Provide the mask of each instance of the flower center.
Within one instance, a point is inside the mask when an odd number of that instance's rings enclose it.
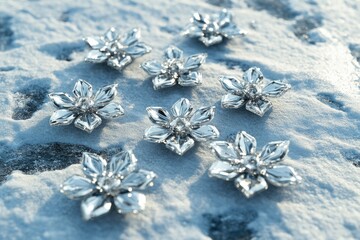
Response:
[[[170,126],[174,133],[178,136],[184,136],[189,134],[190,132],[190,123],[187,119],[178,117],[179,118],[176,118],[172,121],[170,122]]]
[[[219,25],[215,22],[210,22],[212,23],[204,24],[204,25],[202,29],[203,32],[206,38],[207,37],[213,35],[217,35],[219,30]]]
[[[115,196],[116,195],[119,193],[119,188],[121,184],[121,180],[119,178],[111,176],[112,177],[106,176],[99,176],[97,180],[97,184],[100,189],[100,192],[104,192],[108,194],[109,195]]]
[[[75,104],[76,109],[80,111],[79,112],[83,113],[92,112],[93,108],[94,102],[93,100],[87,97],[82,97],[78,98]]]
[[[106,52],[112,56],[122,56],[122,57],[127,54],[126,53],[124,50],[124,46],[120,43],[117,41],[113,41],[109,42],[106,42],[104,48],[103,48],[100,50]]]
[[[246,88],[246,94],[249,99],[254,100],[259,98],[260,96],[261,98],[261,89],[255,84],[248,84]]]
[[[252,175],[256,176],[256,175],[260,174],[259,169],[257,156],[253,155],[247,155],[249,156],[245,156],[242,158],[245,169],[246,167],[246,172],[247,172]]]
[[[163,73],[170,77],[170,78],[177,79],[180,77],[180,72],[183,66],[182,67],[182,62],[177,59],[171,59],[163,63]]]

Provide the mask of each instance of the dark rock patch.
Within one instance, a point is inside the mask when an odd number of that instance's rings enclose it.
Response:
[[[225,64],[227,68],[232,70],[237,69],[242,69],[240,70],[244,71],[248,70],[251,66],[244,62],[235,59],[231,59],[227,58],[225,59],[221,58],[223,59],[217,59],[216,62]]]
[[[315,44],[309,37],[309,32],[314,29],[319,27],[322,26],[322,17],[318,16],[320,15],[314,16],[306,16],[306,15],[296,20],[295,24],[293,26],[293,31],[296,37],[303,41],[307,42],[311,44]]]
[[[211,239],[216,240],[248,240],[253,239],[255,232],[247,225],[255,220],[257,216],[256,212],[252,211],[246,212],[240,212],[236,215],[230,214],[223,214],[219,215],[205,214],[203,215],[207,222],[209,226],[208,231],[208,235]]]
[[[12,171],[19,170],[27,174],[34,174],[39,172],[63,169],[73,164],[79,163],[83,152],[92,152],[98,154],[108,155],[110,156],[121,151],[121,147],[114,147],[108,148],[103,151],[97,151],[84,145],[80,145],[64,143],[56,143],[37,144],[31,145],[23,145],[16,149],[13,149],[6,146],[0,146],[0,182],[3,182]]]
[[[4,72],[11,71],[15,69],[15,67],[11,66],[3,66],[5,67],[0,67],[0,72]]]
[[[360,64],[360,44],[350,44],[349,47],[349,51],[350,49],[351,53],[355,59],[356,59],[359,64]]]
[[[347,151],[343,151],[342,154],[345,159],[351,162],[352,162],[352,164],[356,167],[360,167],[360,152],[353,150],[349,150]]]
[[[31,118],[34,113],[38,110],[39,110],[45,101],[46,98],[49,90],[49,87],[42,86],[36,85],[31,85],[24,88],[23,88],[14,93],[14,97],[16,105],[15,110],[14,108],[12,118],[15,120],[25,120]]]
[[[227,8],[231,8],[233,4],[233,1],[231,0],[207,0],[208,3],[215,6]]]

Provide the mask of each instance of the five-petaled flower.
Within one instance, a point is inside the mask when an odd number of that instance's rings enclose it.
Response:
[[[195,86],[200,84],[202,80],[202,74],[197,71],[203,62],[204,64],[207,54],[196,54],[191,56],[187,58],[183,58],[183,52],[178,47],[171,46],[165,50],[165,54],[166,60],[162,63],[155,60],[145,61],[141,66],[149,75],[154,76],[153,81],[153,86],[155,90],[170,87],[178,84],[182,86]]]
[[[206,107],[202,107],[194,111],[188,99],[182,98],[171,107],[171,113],[160,107],[148,107],[147,109],[148,115],[151,121],[156,124],[147,129],[144,136],[145,140],[158,143],[164,143],[166,147],[178,154],[182,155],[191,148],[194,146],[195,141],[206,141],[218,138],[219,132],[215,126],[211,125],[203,125],[213,119],[215,111],[215,106]]]
[[[216,141],[211,143],[210,147],[220,160],[212,164],[212,165],[209,169],[209,175],[212,177],[216,177],[228,181],[234,180],[236,187],[248,198],[259,192],[268,189],[268,183],[278,187],[286,186],[299,183],[301,178],[292,167],[276,164],[282,161],[288,152],[289,141],[277,141],[271,142],[264,146],[260,153],[256,153],[256,146],[257,144],[255,138],[243,131],[237,134],[234,143],[230,143],[225,141]]]
[[[108,163],[102,156],[90,153],[83,153],[81,165],[85,177],[75,175],[69,178],[61,185],[60,190],[64,194],[71,199],[82,200],[81,207],[83,218],[86,220],[105,214],[110,211],[111,207],[114,205],[119,213],[136,213],[145,209],[146,198],[144,194],[137,191],[145,189],[153,184],[153,179],[157,176],[153,172],[140,169],[137,166],[137,159],[131,151],[123,151],[113,156]]]
[[[133,29],[123,36],[118,34],[116,30],[112,27],[106,32],[104,36],[96,37],[89,37],[84,39],[87,43],[92,49],[88,54],[84,61],[95,63],[100,63],[107,62],[108,65],[120,71],[121,71],[129,64],[133,61],[133,58],[139,57],[151,51],[151,47],[150,47],[144,43],[139,41],[141,36],[139,29],[135,28]]]
[[[99,89],[94,95],[93,93],[92,86],[87,82],[83,80],[78,80],[73,90],[74,97],[73,97],[66,93],[61,92],[48,94],[49,96],[58,110],[53,113],[50,119],[50,125],[68,125],[74,122],[75,126],[80,129],[90,133],[101,124],[102,120],[101,118],[110,119],[116,118],[124,114],[124,110],[118,103],[112,102],[117,93],[117,84],[109,85]]]
[[[202,15],[199,13],[194,13],[192,18],[190,20],[191,23],[187,26],[183,32],[183,35],[195,38],[197,38],[207,46],[210,46],[222,42],[223,39],[226,38],[230,39],[236,36],[241,36],[246,34],[237,28],[237,27],[232,21],[232,17],[230,13],[224,8],[219,14],[211,15]]]
[[[282,95],[291,88],[290,84],[285,83],[278,81],[265,81],[262,73],[258,67],[252,67],[245,72],[243,76],[243,80],[238,80],[237,78],[229,76],[223,76],[219,79],[223,88],[229,93],[222,97],[221,103],[222,107],[227,108],[239,108],[245,105],[247,110],[262,117],[266,111],[267,111],[272,107],[272,103],[266,97],[278,97]]]

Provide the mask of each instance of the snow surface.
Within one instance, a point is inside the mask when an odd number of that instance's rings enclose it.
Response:
[[[360,239],[360,101],[359,96],[360,68],[360,1],[305,0],[301,1],[273,0],[143,1],[139,0],[75,1],[0,1],[0,6],[0,175],[4,178],[0,186],[0,239],[252,239]],[[216,159],[205,144],[199,144],[183,157],[178,156],[161,145],[142,141],[144,129],[151,125],[144,110],[148,106],[170,107],[179,97],[188,97],[196,107],[214,104],[217,108],[213,124],[219,128],[221,141],[242,129],[257,137],[259,147],[273,140],[291,140],[290,150],[286,163],[294,167],[303,178],[302,185],[285,188],[272,188],[248,200],[231,183],[207,177],[207,169]],[[152,170],[158,174],[154,187],[147,191],[147,208],[141,214],[121,216],[114,212],[86,223],[81,218],[79,202],[69,200],[59,192],[59,186],[67,177],[79,172],[78,155],[84,147],[97,151],[122,148],[133,149],[142,168]],[[113,83],[119,83],[119,95],[126,112],[124,117],[105,123],[90,135],[73,127],[49,127],[48,120],[54,108],[46,96],[47,92],[60,91],[70,92],[75,82],[79,77],[88,81],[96,88]],[[250,66],[259,66],[267,78],[289,81],[293,89],[280,98],[273,100],[273,110],[262,118],[245,111],[221,109],[219,99],[225,93],[217,79],[219,75],[240,75]],[[87,49],[82,41],[83,37],[103,34],[111,25],[125,32],[133,27],[141,27],[143,40],[154,48],[152,52],[138,59],[121,73],[107,67],[83,62]],[[208,53],[207,63],[202,66],[204,81],[201,86],[193,88],[175,87],[158,91],[153,91],[151,81],[138,65],[146,60],[162,58],[163,50],[171,44],[183,49],[186,55],[203,52]],[[214,14],[224,7],[228,7],[234,16],[234,21],[248,33],[247,37],[235,39],[224,44],[208,48],[195,41],[179,37],[179,33],[194,11]],[[65,154],[61,148],[63,142],[75,146]],[[57,154],[62,154],[63,162],[55,161]]]

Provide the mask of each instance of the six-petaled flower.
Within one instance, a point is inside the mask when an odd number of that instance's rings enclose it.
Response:
[[[212,120],[214,116],[215,110],[215,106],[206,107],[202,107],[194,111],[188,99],[182,98],[173,105],[170,113],[162,107],[148,107],[147,110],[149,118],[155,125],[147,129],[144,136],[145,140],[158,143],[164,143],[166,147],[178,154],[182,155],[191,148],[194,146],[195,141],[206,141],[214,139],[219,136],[219,132],[215,126],[211,125],[203,125]]]
[[[257,154],[256,149],[257,144],[254,137],[243,131],[237,134],[234,143],[223,141],[216,141],[210,144],[210,147],[220,160],[212,164],[212,165],[209,169],[209,175],[212,177],[216,177],[228,181],[234,181],[237,188],[248,198],[252,196],[256,193],[260,192],[268,188],[268,183],[278,187],[286,186],[296,184],[301,181],[301,177],[297,174],[293,168],[285,165],[277,164],[282,161],[283,161],[288,152],[289,141],[279,141],[271,142],[264,146],[261,152]]]
[[[69,178],[61,185],[60,190],[64,194],[71,199],[82,200],[81,207],[83,218],[86,220],[105,214],[110,211],[111,207],[115,206],[118,212],[123,214],[128,213],[136,213],[145,209],[146,198],[143,193],[137,192],[140,190],[145,190],[148,186],[152,186],[153,180],[156,176],[153,172],[140,169],[137,166],[137,159],[131,151],[123,151],[111,157],[110,161],[106,161],[102,156],[90,153],[83,153],[81,165],[85,177],[79,175],[75,175]]]
[[[150,47],[144,43],[139,41],[141,36],[140,30],[135,28],[130,31],[124,35],[119,35],[116,30],[112,27],[106,32],[104,36],[96,37],[89,37],[84,39],[87,43],[92,49],[88,54],[84,61],[95,63],[101,63],[106,62],[110,66],[120,71],[124,69],[126,66],[132,62],[134,58],[139,57],[151,51],[151,47]]]
[[[66,93],[61,92],[48,94],[49,96],[58,110],[53,113],[50,119],[50,125],[68,125],[74,122],[75,126],[80,129],[90,133],[101,124],[102,118],[107,119],[112,119],[123,115],[124,111],[120,104],[112,102],[117,94],[117,84],[109,85],[99,89],[94,95],[93,93],[92,86],[87,82],[83,80],[78,80],[75,85],[73,92],[74,96],[73,97]]]
[[[178,47],[171,46],[165,50],[165,54],[166,60],[161,63],[155,60],[145,61],[141,66],[149,75],[153,76],[153,86],[155,90],[170,87],[178,84],[182,86],[195,86],[200,84],[202,80],[202,74],[197,71],[205,60],[207,56],[206,54],[196,54],[191,56],[187,58],[183,58],[183,53]]]
[[[265,81],[262,73],[259,68],[253,67],[245,72],[242,80],[238,80],[237,78],[229,76],[223,76],[219,78],[223,88],[229,93],[222,97],[221,103],[222,107],[227,108],[239,108],[245,105],[247,110],[259,116],[263,116],[265,112],[269,110],[272,106],[272,103],[266,97],[278,97],[282,95],[291,88],[290,84],[285,83],[278,81]]]
[[[207,46],[210,46],[222,42],[224,38],[232,39],[236,36],[240,36],[245,34],[244,32],[238,29],[236,25],[232,21],[232,17],[230,13],[224,8],[219,14],[211,15],[203,15],[199,13],[194,13],[193,16],[190,20],[191,23],[187,26],[183,32],[183,35],[195,38],[197,38]]]

